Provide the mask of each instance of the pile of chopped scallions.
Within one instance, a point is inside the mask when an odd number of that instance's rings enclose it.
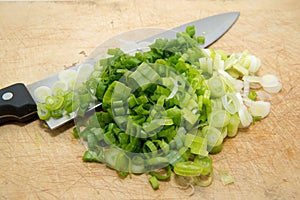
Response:
[[[44,86],[37,88],[35,92],[36,98],[41,102],[38,106],[38,113],[41,120],[47,120],[52,117],[56,118],[75,112],[80,116],[84,116],[85,112],[93,102],[102,102],[101,109],[92,114],[85,120],[78,120],[73,133],[82,139],[89,149],[84,153],[83,160],[89,162],[101,162],[116,170],[121,177],[125,177],[129,174],[149,173],[149,181],[154,189],[159,188],[159,181],[165,181],[170,179],[172,172],[178,177],[192,185],[209,186],[213,179],[213,169],[210,154],[218,153],[222,150],[225,139],[236,136],[239,128],[246,128],[255,121],[266,117],[270,111],[270,104],[266,98],[271,93],[278,93],[282,86],[277,77],[270,74],[260,77],[256,75],[261,64],[259,59],[247,52],[228,54],[224,50],[202,49],[197,45],[204,42],[204,37],[196,37],[194,27],[189,25],[184,33],[177,33],[176,39],[158,39],[148,46],[147,50],[126,53],[117,48],[108,50],[108,56],[97,61],[94,65],[84,63],[79,70],[68,69],[61,73],[58,81],[51,89]],[[226,183],[233,182],[227,178]]]

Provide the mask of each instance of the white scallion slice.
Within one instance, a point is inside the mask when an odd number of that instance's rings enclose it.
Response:
[[[263,86],[264,90],[270,93],[278,93],[282,88],[282,84],[281,84],[276,76],[271,74],[267,74],[263,76],[262,77],[260,83]]]
[[[240,108],[240,103],[238,99],[235,94],[231,93],[229,93],[225,94],[222,98],[222,102],[223,106],[227,112],[231,113],[229,114],[233,114],[237,112]]]
[[[218,128],[222,128],[228,125],[228,124],[230,120],[230,114],[224,110],[214,110],[209,114],[208,119],[208,123],[212,126]]]
[[[207,57],[211,57],[211,50],[209,49],[202,49],[203,54]]]
[[[242,81],[238,79],[236,79],[235,82],[234,86],[237,92],[241,92],[242,88],[243,88],[243,81]]]
[[[247,81],[251,83],[260,83],[261,81],[261,77],[255,76],[245,76],[244,75],[243,80]]]
[[[240,85],[240,82],[243,82],[239,80],[234,78],[225,71],[223,70],[218,70],[218,73],[222,75],[222,79],[227,86],[232,90],[236,89],[236,91],[240,91],[242,89],[243,85]]]
[[[252,116],[258,116],[264,118],[269,114],[271,106],[269,102],[259,101],[256,101],[252,102],[252,103],[250,107],[250,112]]]
[[[244,76],[243,79],[244,81],[248,81],[250,84],[250,88],[255,89],[261,88],[260,81],[261,83],[261,77],[255,76]]]
[[[204,135],[207,140],[207,144],[211,147],[221,145],[223,141],[223,137],[221,132],[217,128],[210,126],[205,126],[202,130]]]
[[[68,86],[66,82],[61,81],[57,81],[57,83],[56,81],[52,87],[52,94],[54,95],[58,95],[56,94],[60,91],[66,91],[68,88]]]
[[[213,73],[213,62],[211,58],[207,58],[207,72],[211,74]]]
[[[265,88],[266,87],[272,87],[277,86],[279,82],[278,78],[274,75],[271,74],[267,74],[261,77],[261,83],[260,81],[261,85]]]
[[[228,130],[227,125],[226,127],[223,127],[222,131],[221,129],[221,134],[224,140],[228,135]]]
[[[249,74],[249,71],[245,68],[244,67],[244,66],[238,63],[234,65],[233,64],[233,68],[238,71],[238,72],[244,76]]]
[[[282,89],[282,85],[279,81],[278,84],[274,86],[270,87],[272,86],[268,87],[264,87],[264,90],[270,93],[277,93]]]
[[[210,74],[214,73],[213,72],[213,62],[211,58],[203,57],[199,59],[199,63],[202,70]]]
[[[251,105],[254,101],[248,98],[249,97],[244,97],[243,99],[244,105],[248,106],[249,108]]]
[[[77,80],[77,84],[80,84],[84,82],[89,78],[91,74],[94,70],[94,66],[90,64],[86,63],[83,63],[83,64],[79,66]]]
[[[239,57],[235,54],[231,54],[229,58],[225,60],[224,67],[225,70],[229,69],[239,61],[238,58]]]
[[[73,79],[76,78],[77,74],[77,71],[72,69],[66,69],[68,70],[64,70],[60,72],[58,76],[60,81],[67,82],[68,82]]]
[[[211,92],[211,96],[215,98],[222,97],[224,94],[225,96],[226,90],[225,85],[221,77],[219,76],[214,76],[208,80],[208,88],[209,88]]]
[[[257,91],[256,94],[257,92],[258,99],[260,99],[262,101],[271,101],[272,99],[271,95],[268,93],[264,91]]]
[[[251,64],[250,62],[249,71],[250,73],[254,73],[257,72],[260,67],[261,63],[260,59],[255,56],[251,55],[253,56],[250,56]]]
[[[253,89],[257,89],[261,88],[261,87],[260,83],[252,83],[254,82],[250,83],[250,88]]]
[[[247,97],[249,95],[250,89],[250,83],[249,82],[245,80],[243,83],[244,85],[244,95],[243,93],[244,97]]]
[[[52,91],[49,87],[45,86],[41,86],[37,88],[34,91],[34,95],[36,100],[41,103],[45,103],[46,98],[49,96],[51,96],[52,92]]]
[[[68,89],[73,89],[74,83],[76,82],[77,76],[77,71],[72,69],[66,69],[68,70],[61,71],[58,76],[59,76],[59,80],[63,82],[67,85]]]
[[[214,65],[215,69],[220,70],[224,70],[224,60],[221,59],[221,55],[220,54],[216,54],[214,60]]]
[[[252,120],[253,120],[251,115],[247,109],[247,107],[243,105],[238,112],[239,115],[241,128],[245,128],[249,126],[252,122]]]

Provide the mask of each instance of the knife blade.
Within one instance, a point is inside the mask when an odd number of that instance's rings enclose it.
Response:
[[[55,74],[51,76],[26,86],[22,83],[17,83],[7,87],[0,90],[0,125],[12,121],[25,122],[33,120],[37,118],[37,106],[36,106],[38,102],[34,94],[35,89],[41,86],[47,86],[51,88],[55,82],[59,80],[58,75],[60,74]],[[240,13],[238,12],[229,12],[227,13],[219,14],[187,23],[169,30],[161,32],[142,41],[151,43],[158,38],[165,38],[170,39],[176,37],[176,32],[184,32],[186,27],[191,25],[195,26],[196,33],[201,33],[201,35],[205,36],[205,43],[199,46],[205,48],[212,44],[216,41],[229,30],[239,17]],[[46,122],[50,129],[54,129],[59,127],[74,118],[77,115],[73,112],[58,119],[49,118]],[[88,63],[91,61],[87,61],[84,63],[92,65],[94,63]],[[78,69],[79,65],[72,68],[74,69]],[[93,106],[90,110],[95,108]]]

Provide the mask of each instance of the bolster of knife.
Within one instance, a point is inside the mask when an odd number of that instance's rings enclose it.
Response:
[[[0,124],[2,124],[10,121],[25,122],[29,121],[36,118],[37,116],[37,108],[36,104],[30,94],[25,85],[21,83],[17,83],[15,84],[7,87],[0,90]]]

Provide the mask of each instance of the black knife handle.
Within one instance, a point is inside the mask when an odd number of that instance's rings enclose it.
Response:
[[[15,84],[7,87],[0,90],[0,124],[7,123],[5,122],[11,121],[24,122],[35,119],[37,116],[37,108],[36,104],[24,84],[20,83]]]

